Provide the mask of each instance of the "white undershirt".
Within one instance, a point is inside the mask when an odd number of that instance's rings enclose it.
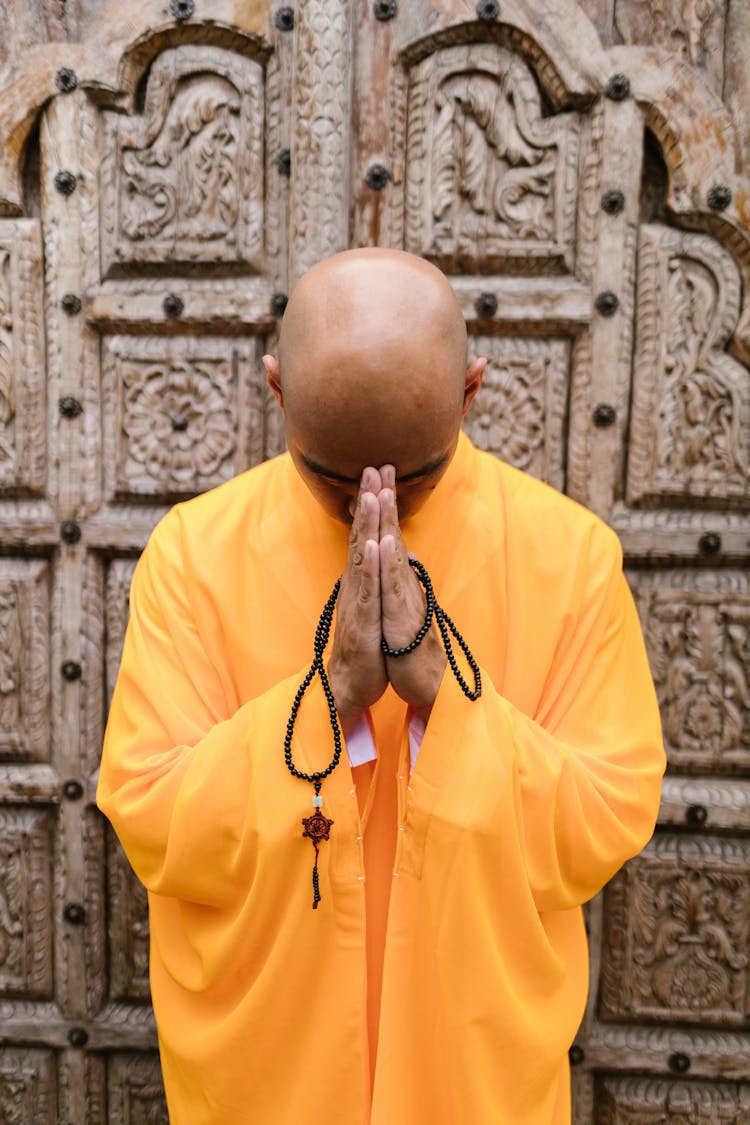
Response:
[[[346,740],[346,745],[351,768],[358,766],[377,759],[377,752],[367,715],[364,711]],[[426,727],[424,719],[415,713],[411,718],[408,729],[409,739],[411,770],[414,768],[424,735]]]

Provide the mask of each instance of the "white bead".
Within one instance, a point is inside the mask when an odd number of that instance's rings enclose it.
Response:
[[[313,795],[312,800],[313,807],[317,808],[321,808],[323,804],[323,799],[321,795]]]

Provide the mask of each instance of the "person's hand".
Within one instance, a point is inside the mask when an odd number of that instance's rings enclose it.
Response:
[[[386,465],[380,469],[381,487],[378,496],[380,515],[380,585],[382,632],[389,647],[395,649],[407,646],[415,637],[424,623],[426,608],[425,596],[420,583],[409,563],[398,520],[394,467]],[[446,664],[446,658],[435,620],[420,645],[412,652],[400,657],[386,658],[386,669],[389,680],[397,694],[426,719],[437,694]]]
[[[381,645],[381,605],[379,547],[379,510],[378,497],[382,484],[379,472],[370,466],[363,471],[351,530],[347,565],[342,577],[337,606],[332,652],[327,671],[344,736],[350,733],[364,710],[378,700],[384,692],[388,683]]]

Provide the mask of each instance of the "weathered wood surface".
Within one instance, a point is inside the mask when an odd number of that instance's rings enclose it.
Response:
[[[622,540],[659,696],[670,762],[655,841],[588,906],[592,983],[589,1006],[571,1059],[576,1123],[746,1122],[750,1115],[750,945],[747,896],[750,783],[750,80],[746,63],[750,18],[745,4],[672,0],[502,0],[499,19],[475,0],[269,4],[264,0],[67,0],[0,0],[0,1103],[9,1121],[165,1121],[148,991],[146,898],[93,804],[101,736],[127,619],[127,593],[136,558],[153,526],[173,501],[212,486],[284,447],[279,415],[263,383],[259,356],[275,347],[277,323],[292,282],[317,258],[348,245],[391,245],[424,254],[447,271],[468,320],[472,353],[489,355],[487,380],[465,424],[476,443],[573,495],[610,521]]]

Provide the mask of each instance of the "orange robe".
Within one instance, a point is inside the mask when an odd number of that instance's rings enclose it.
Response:
[[[482,668],[483,696],[472,704],[446,672],[411,774],[405,718],[387,700],[373,710],[382,786],[372,793],[370,842],[363,831],[356,783],[345,755],[323,785],[324,811],[335,823],[320,853],[321,905],[311,910],[313,845],[301,836],[301,818],[311,813],[311,786],[287,773],[281,744],[294,693],[309,664],[317,617],[346,559],[347,530],[321,512],[285,454],[170,512],[155,531],[135,573],[128,631],[105,742],[98,796],[150,898],[152,992],[172,1125],[294,1125],[313,1119],[337,1125],[563,1125],[570,1116],[567,1050],[581,1021],[587,989],[587,946],[580,907],[649,839],[656,817],[664,762],[658,712],[636,613],[622,573],[619,541],[598,519],[565,497],[477,450],[463,437],[448,471],[424,507],[404,524],[405,541],[430,571],[438,600],[457,623]],[[295,761],[308,772],[327,766],[332,743],[322,692],[316,684],[304,699],[294,744]]]

